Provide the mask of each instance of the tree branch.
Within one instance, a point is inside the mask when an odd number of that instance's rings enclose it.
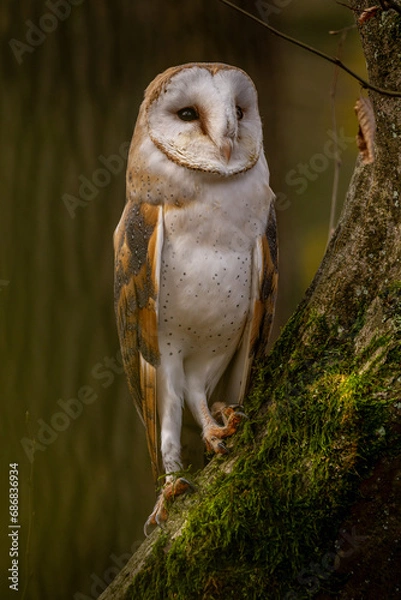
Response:
[[[371,90],[383,95],[394,97],[401,97],[401,91],[383,89],[376,86],[365,80],[345,65],[342,61],[335,57],[330,56],[319,50],[278,30],[274,28],[261,19],[227,0],[219,0],[223,3],[250,18],[267,29],[273,34],[287,41],[292,44],[302,48],[315,55],[335,65],[347,73],[361,84],[363,88]]]

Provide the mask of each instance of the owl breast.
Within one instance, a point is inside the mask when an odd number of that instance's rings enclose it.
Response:
[[[221,201],[217,199],[208,202],[196,201],[183,208],[169,208],[165,211],[159,310],[159,345],[162,359],[174,356],[184,361],[195,354],[210,372],[208,378],[216,380],[238,347],[249,314],[252,283],[252,255],[256,237],[262,232],[264,225],[263,221],[266,208],[263,202],[246,204],[240,194],[237,198],[233,195]]]
[[[250,246],[238,250],[228,245],[224,248],[218,239],[210,233],[210,247],[197,238],[194,230],[195,240],[188,235],[178,238],[168,236],[163,249],[159,314],[159,343],[162,356],[180,354],[183,360],[192,354],[206,352],[212,357],[233,352],[238,345],[249,310],[251,283],[251,264],[252,254]]]

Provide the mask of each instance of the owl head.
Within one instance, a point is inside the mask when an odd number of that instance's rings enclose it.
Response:
[[[137,148],[142,158],[152,150],[154,156],[155,148],[171,162],[189,170],[223,176],[230,176],[247,171],[255,165],[263,151],[262,127],[258,109],[257,94],[254,84],[248,75],[242,69],[219,63],[192,63],[170,68],[156,77],[147,88],[138,119],[136,135]]]

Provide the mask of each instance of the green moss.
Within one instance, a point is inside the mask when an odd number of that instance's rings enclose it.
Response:
[[[354,340],[364,323],[365,311],[363,307],[351,330],[345,332],[335,320],[328,320],[324,315],[299,313],[291,319],[266,364],[258,366],[246,407],[249,418],[235,441],[228,473],[222,467],[227,459],[215,460],[199,477],[197,495],[175,503],[171,514],[187,505],[188,510],[181,534],[174,539],[162,534],[156,545],[151,558],[132,583],[129,597],[133,599],[204,600],[310,598],[308,587],[301,576],[304,567],[312,561],[320,563],[331,547],[338,524],[355,493],[358,480],[370,467],[378,453],[400,441],[394,432],[394,404],[399,398],[399,385],[389,386],[389,379],[398,374],[401,357],[400,331],[397,324],[401,314],[401,286],[394,286],[383,294],[388,307],[386,317],[394,323],[393,336],[377,335],[359,355],[355,355]],[[379,351],[380,360],[369,362],[369,358]]]

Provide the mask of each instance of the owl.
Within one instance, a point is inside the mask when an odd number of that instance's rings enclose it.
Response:
[[[269,171],[263,149],[262,129],[255,86],[249,76],[239,68],[219,63],[190,63],[168,69],[156,77],[146,89],[129,150],[126,183],[126,204],[114,235],[115,265],[115,309],[122,356],[131,394],[145,426],[153,474],[156,482],[164,475],[164,484],[145,527],[162,523],[167,517],[167,502],[188,489],[190,483],[179,474],[183,467],[180,443],[184,402],[199,425],[207,451],[220,454],[228,452],[223,440],[235,432],[243,416],[241,406],[248,386],[252,362],[257,348],[265,347],[273,318],[277,286],[277,249],[274,195],[269,185]]]

